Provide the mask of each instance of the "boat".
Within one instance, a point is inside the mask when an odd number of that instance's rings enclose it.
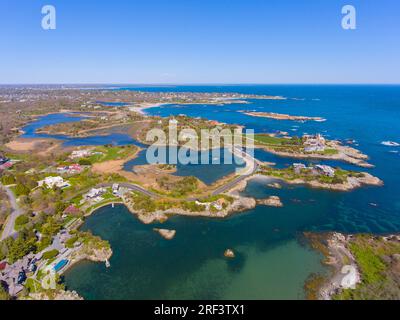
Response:
[[[380,144],[387,146],[396,147],[400,146],[400,144],[396,142],[390,141],[384,141]]]

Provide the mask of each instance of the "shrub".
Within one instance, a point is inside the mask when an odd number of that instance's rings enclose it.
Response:
[[[92,165],[92,162],[88,159],[83,158],[85,159],[80,159],[78,163],[80,164],[78,165]]]
[[[25,215],[20,215],[22,216],[18,216],[15,221],[15,225],[17,226],[21,226],[25,225],[29,222],[29,218]]]
[[[74,236],[72,237],[66,241],[66,244],[65,244],[67,248],[73,248],[75,243],[78,239],[78,236]]]
[[[24,195],[29,195],[30,191],[30,189],[28,187],[23,184],[17,184],[15,188],[15,192],[18,197]]]
[[[16,181],[14,176],[10,175],[5,175],[3,176],[2,176],[1,180],[4,185],[10,185],[15,184]]]
[[[53,250],[48,251],[44,253],[43,254],[43,259],[45,260],[49,260],[55,258],[59,253],[59,251],[55,249]]]

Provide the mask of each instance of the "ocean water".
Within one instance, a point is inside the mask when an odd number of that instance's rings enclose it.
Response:
[[[64,146],[93,146],[110,144],[117,145],[124,145],[133,144],[140,145],[133,138],[126,134],[116,133],[111,133],[106,135],[92,136],[80,138],[72,137],[61,135],[55,135],[39,133],[36,132],[37,129],[50,125],[54,125],[60,123],[69,123],[81,121],[84,117],[72,114],[62,114],[51,114],[40,117],[36,120],[30,123],[23,128],[24,134],[20,137],[25,138],[49,138],[63,141]]]
[[[195,218],[173,217],[165,224],[145,225],[140,222],[123,206],[117,206],[113,209],[108,207],[100,209],[96,214],[89,218],[83,227],[84,230],[90,230],[101,237],[110,241],[114,253],[110,261],[111,267],[107,269],[104,264],[82,262],[65,273],[65,282],[68,289],[76,290],[86,299],[300,299],[304,298],[303,283],[310,273],[323,272],[319,255],[299,243],[292,235],[304,220],[312,220],[314,217],[299,217],[294,207],[285,214],[278,209],[267,209],[260,207],[247,213],[224,220],[215,220]],[[165,240],[151,229],[155,227],[176,228],[177,236],[171,241]],[[222,255],[227,248],[234,248],[237,257],[233,260],[228,260]]]
[[[226,149],[227,154],[225,159],[229,160],[231,163],[224,163],[224,159],[225,149],[219,149],[214,151],[218,153],[214,155],[212,151],[203,151],[197,153],[197,159],[198,163],[180,164],[179,162],[176,166],[176,171],[174,175],[183,177],[188,176],[194,176],[206,184],[210,185],[218,180],[235,172],[236,169],[245,167],[245,164],[242,159],[235,156]],[[133,171],[135,166],[148,164],[147,153],[147,149],[143,149],[136,158],[125,163],[124,170],[129,171]],[[166,161],[162,164],[170,163],[169,158],[170,151],[176,154],[182,150],[190,151],[189,150],[180,148],[178,149],[159,147],[156,156],[161,152],[165,154]],[[201,159],[208,159],[208,163],[201,163]]]
[[[179,106],[171,105],[146,110],[151,114],[166,116],[180,114],[203,117],[229,123],[237,123],[259,132],[287,131],[291,134],[321,133],[332,139],[355,139],[359,149],[370,156],[370,162],[376,166],[370,170],[335,161],[327,163],[361,171],[367,171],[385,181],[384,187],[367,187],[348,192],[336,192],[284,185],[282,189],[273,189],[267,186],[268,182],[261,179],[250,182],[244,193],[259,198],[277,194],[284,203],[284,208],[272,208],[263,206],[220,220],[199,218],[173,217],[162,227],[177,229],[177,237],[171,241],[165,241],[151,230],[158,225],[144,226],[122,206],[103,208],[87,219],[83,228],[109,240],[114,250],[114,255],[111,260],[111,268],[107,269],[104,265],[86,262],[79,264],[66,273],[65,281],[68,288],[76,290],[87,299],[208,299],[232,298],[255,299],[304,299],[303,283],[311,273],[325,272],[320,263],[320,256],[298,241],[303,231],[325,231],[391,233],[400,231],[400,190],[398,186],[400,167],[400,148],[383,146],[380,142],[389,140],[400,142],[400,86],[199,86],[133,87],[125,88],[131,90],[198,92],[233,92],[286,96],[288,100],[253,100],[251,104],[234,104],[222,106]],[[241,110],[252,110],[325,117],[328,121],[302,123],[250,117],[243,114]],[[255,153],[260,160],[276,162],[278,167],[284,167],[293,163],[293,159],[274,156],[257,149]],[[233,248],[238,254],[237,260],[227,261],[222,255],[226,248]]]

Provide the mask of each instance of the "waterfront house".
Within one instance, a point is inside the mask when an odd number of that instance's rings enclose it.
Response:
[[[119,184],[113,184],[112,189],[112,191],[114,195],[118,195],[119,193],[120,188]]]
[[[335,170],[331,167],[327,165],[316,165],[315,164],[314,169],[318,174],[321,174],[330,177],[334,177],[335,175]]]
[[[304,151],[307,152],[323,152],[325,149],[326,140],[324,139],[322,135],[318,134],[314,136],[312,135],[304,135],[303,138]]]
[[[84,149],[82,150],[76,150],[71,153],[70,158],[72,159],[76,159],[81,158],[88,157],[92,155],[92,151],[88,149]]]
[[[83,197],[88,200],[93,199],[94,199],[101,196],[102,195],[106,192],[106,189],[104,188],[93,188]]]
[[[73,174],[80,173],[82,171],[82,167],[78,164],[68,165],[70,166],[59,167],[57,168],[57,172],[61,174]]]
[[[304,164],[300,163],[294,163],[293,166],[295,174],[301,174],[302,170],[308,169],[307,168]]]

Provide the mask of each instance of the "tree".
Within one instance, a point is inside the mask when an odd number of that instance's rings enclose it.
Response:
[[[11,298],[7,291],[6,291],[0,281],[0,301],[3,300],[10,300]]]
[[[8,252],[7,257],[10,263],[13,263],[28,254],[36,249],[35,244],[36,239],[34,238],[29,238],[24,235],[25,234],[20,234],[16,240],[14,240],[8,241]]]
[[[43,259],[45,260],[49,260],[55,258],[57,255],[58,257],[59,251],[56,249],[49,251],[43,253]]]
[[[29,222],[29,218],[25,215],[20,215],[22,216],[18,216],[15,221],[15,225],[17,226],[21,226],[25,225]]]
[[[5,185],[11,185],[15,183],[15,177],[12,175],[3,175],[1,179],[2,183]]]
[[[78,165],[90,165],[88,166],[92,165],[92,162],[88,159],[83,158],[85,159],[80,159],[78,163],[80,164]]]
[[[18,197],[24,195],[29,195],[30,191],[30,189],[28,187],[23,184],[20,184],[19,182],[15,188],[15,192]]]

